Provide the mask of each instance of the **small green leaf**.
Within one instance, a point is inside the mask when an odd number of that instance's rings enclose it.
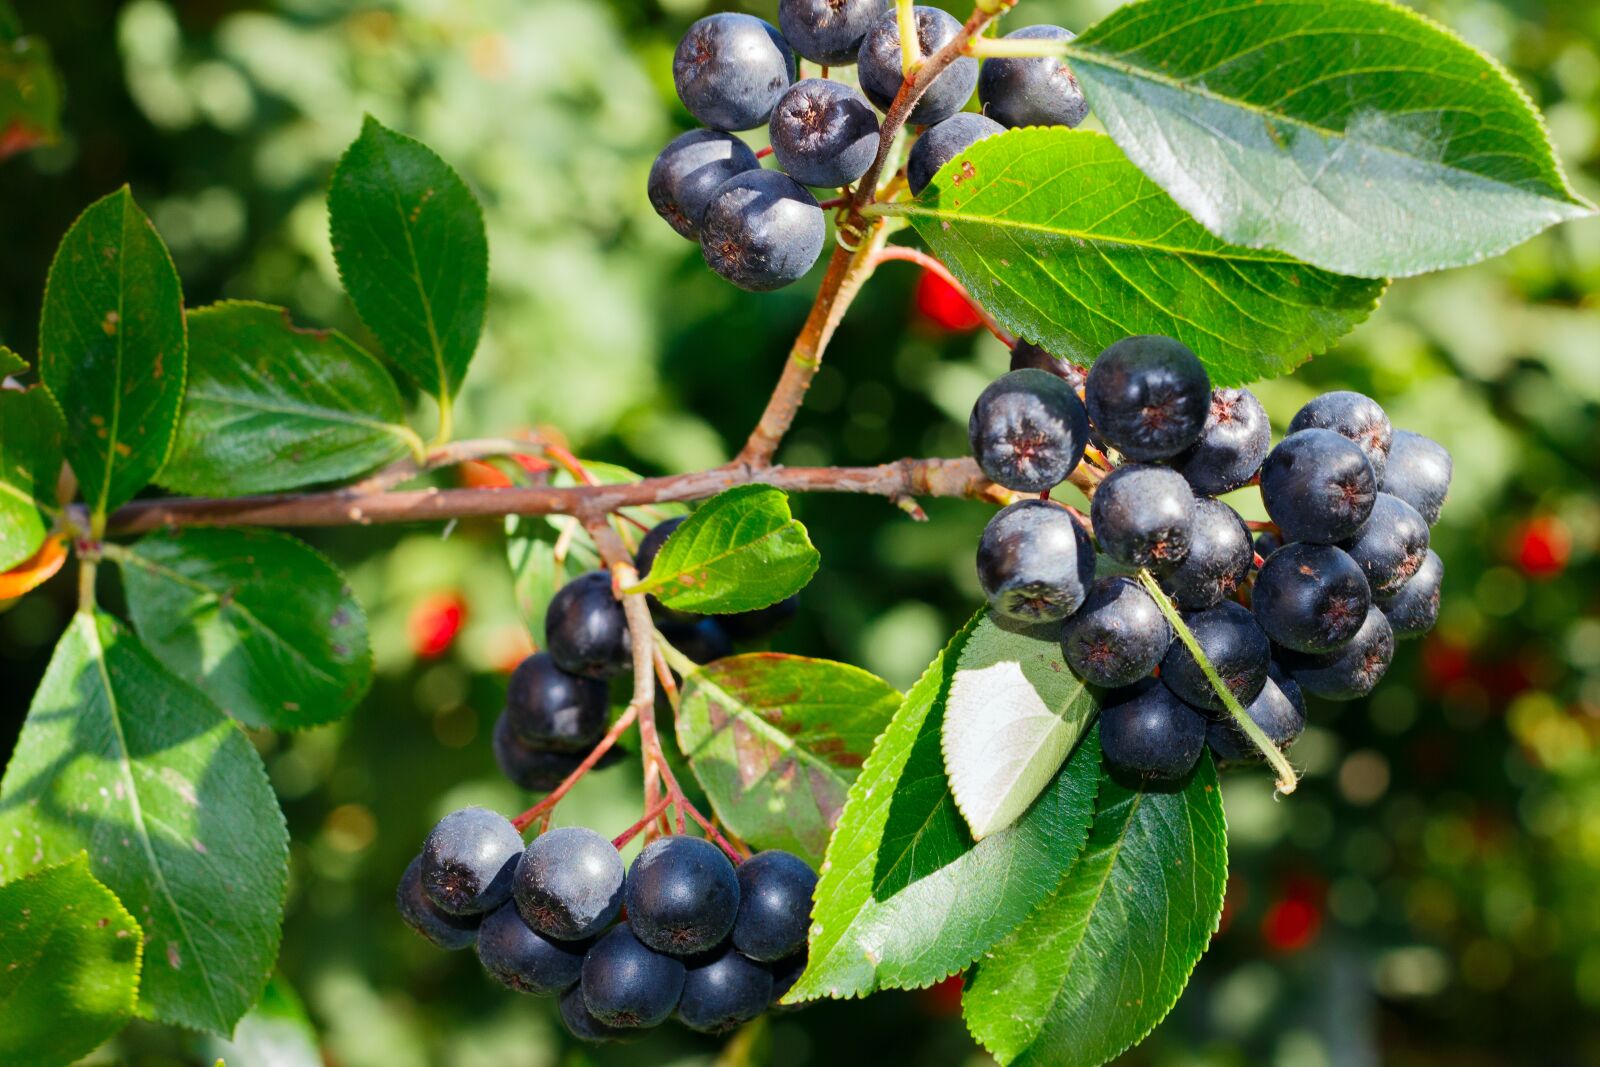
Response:
[[[287,881],[288,845],[285,823],[260,758],[242,732],[196,691],[161,667],[127,630],[109,616],[78,613],[61,639],[34,698],[0,788],[0,879],[11,879],[87,851],[94,876],[115,893],[143,928],[146,950],[137,1013],[154,1021],[226,1034],[256,999],[268,979],[278,948]]]
[[[60,413],[47,391],[38,386],[23,391],[0,387],[0,571],[4,571],[29,558],[38,550],[49,530],[49,520],[41,511],[41,505],[54,508],[57,484],[62,464],[62,440],[64,429]]]
[[[315,1031],[296,992],[281,975],[275,975],[268,984],[259,1001],[239,1022],[230,1041],[212,1037],[203,1043],[203,1053],[209,1061],[235,1067],[324,1067],[324,1061]]]
[[[847,793],[874,741],[896,711],[902,695],[871,673],[845,664],[776,653],[755,653],[724,658],[686,676],[676,723],[679,746],[723,823],[757,847],[787,849],[819,865]]]
[[[1097,116],[1133,161],[1214,234],[1238,245],[1277,248],[1330,271],[1374,277],[1405,275],[1472,263],[1503,251],[1549,226],[1593,213],[1563,177],[1541,120],[1518,83],[1499,65],[1427,18],[1387,0],[1269,0],[1221,5],[1209,0],[1147,0],[1122,6],[1070,43],[1066,52]]]
[[[389,130],[370,116],[335,170],[328,199],[334,255],[345,287],[359,315],[397,366],[448,409],[478,345],[487,299],[488,248],[482,211],[475,197],[456,172],[426,145]]]
[[[15,153],[56,142],[60,136],[61,90],[59,78],[46,42],[40,36],[22,36],[20,24],[10,12],[0,9],[0,161]]]
[[[401,396],[387,370],[377,360],[338,332],[297,328],[285,309],[257,303],[226,302],[189,312],[189,377],[171,457],[157,479],[167,489],[196,495],[227,496],[269,492],[353,478],[421,447],[421,442],[405,424]]]
[[[16,374],[26,370],[28,366],[27,362],[19,355],[5,345],[0,345],[0,377]]]
[[[940,740],[945,703],[962,649],[981,618],[980,614],[962,630],[910,691],[856,778],[830,843],[816,893],[808,968],[786,1000],[863,996],[881,987],[910,988],[928,985],[967,967],[1022,920],[1051,892],[1084,843],[1092,814],[1101,760],[1096,734],[1085,737],[1055,779],[1013,825],[975,843],[957,810],[944,771]]]
[[[941,743],[952,795],[976,841],[1013,824],[1052,779],[1098,710],[1099,703],[1092,691],[1067,667],[1060,647],[1060,624],[1029,627],[990,614],[980,620],[959,653],[944,712]]]
[[[1218,926],[1226,884],[1226,834],[1220,794],[1209,754],[1202,754],[1200,765],[1182,789],[1128,788],[1106,775],[1101,782],[1095,819],[1086,848],[1049,899],[982,959],[962,998],[970,1031],[1002,1062],[1052,1067],[1098,1067],[1145,1037],[1172,1008]]]
[[[1086,365],[1114,341],[1136,333],[1177,337],[1198,354],[1216,385],[1236,385],[1289,372],[1369,316],[1385,286],[1381,281],[1346,278],[1305,265],[1282,253],[1247,249],[1224,243],[1192,219],[1103,135],[1059,127],[1019,129],[984,139],[945,165],[915,201],[886,209],[908,217],[928,244],[1003,326],[1061,356]]]
[[[57,1067],[78,1060],[115,1034],[131,1016],[136,1004],[143,939],[141,929],[114,894],[91,875],[86,855],[80,852],[64,862],[0,886],[0,1061],[12,1067]]]
[[[774,604],[801,590],[816,572],[820,558],[803,525],[792,517],[786,493],[766,485],[745,485],[726,490],[699,507],[666,541],[640,589],[654,594],[665,606],[681,611],[722,614],[754,610]]]
[[[87,208],[63,238],[49,272],[41,317],[40,374],[71,428],[65,454],[78,478],[83,497],[94,514],[101,515],[130,499],[154,477],[168,456],[185,384],[186,337],[180,281],[164,244],[125,186]]]
[[[131,615],[141,640],[169,669],[210,696],[223,711],[249,726],[292,729],[334,721],[356,704],[370,686],[372,670],[365,615],[339,571],[324,557],[294,537],[262,530],[191,528],[147,536],[130,550],[118,553]]]

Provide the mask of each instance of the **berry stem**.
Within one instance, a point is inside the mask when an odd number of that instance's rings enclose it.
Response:
[[[642,818],[612,840],[613,846],[619,850],[627,844],[635,836],[663,813],[670,802],[669,798],[662,798],[651,807]]]
[[[963,50],[965,55],[980,58],[1039,58],[1064,56],[1072,50],[1072,42],[1068,40],[1047,39],[990,38],[981,36],[972,38]]]
[[[952,288],[977,312],[985,326],[994,337],[1009,348],[1015,344],[1015,340],[971,294],[944,264],[932,255],[912,247],[896,245],[887,245],[880,250],[875,258],[874,265],[896,260],[914,263],[937,276]]]
[[[895,0],[896,17],[901,53],[903,73],[908,80],[915,74],[922,60],[913,0]]]
[[[1178,611],[1152,574],[1146,569],[1140,569],[1138,578],[1148,594],[1153,598],[1178,637],[1189,651],[1238,727],[1261,752],[1277,776],[1277,792],[1286,795],[1294,792],[1298,781],[1297,773],[1282,752],[1248,714],[1222,679],[1201,648],[1198,642]]]
[[[758,160],[763,159],[773,154],[773,147],[769,145],[756,150],[755,156]]]

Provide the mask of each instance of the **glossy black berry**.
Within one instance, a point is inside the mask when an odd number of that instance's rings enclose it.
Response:
[[[477,941],[477,954],[486,972],[498,982],[518,992],[542,996],[557,995],[578,982],[582,961],[588,945],[556,941],[530,929],[513,904],[507,903],[492,913],[482,923]]]
[[[1085,369],[1050,353],[1038,345],[1025,340],[1019,340],[1011,347],[1010,370],[1033,369],[1042,370],[1061,378],[1077,393],[1084,387],[1087,374]]]
[[[1081,400],[1065,381],[1044,371],[1028,369],[1009,372],[994,381],[980,394],[969,417],[969,443],[980,468],[993,482],[1015,491],[1034,494],[1046,492],[1067,479],[1082,460],[1088,436],[1088,420]]]
[[[1280,751],[1286,749],[1303,731],[1306,719],[1305,701],[1299,686],[1276,662],[1269,669],[1269,677],[1259,695],[1245,707],[1245,711]],[[1248,763],[1263,760],[1265,756],[1227,713],[1207,723],[1206,739],[1215,759],[1222,765]]]
[[[421,875],[422,860],[420,855],[411,861],[397,887],[396,904],[401,917],[410,927],[436,947],[447,950],[458,950],[473,945],[482,919],[482,915],[455,916],[437,907],[423,891]]]
[[[1189,550],[1179,565],[1164,571],[1159,578],[1161,586],[1181,609],[1193,611],[1208,608],[1234,593],[1249,575],[1253,565],[1254,547],[1243,519],[1227,503],[1204,497],[1195,500],[1189,539]]]
[[[766,122],[780,96],[796,77],[797,63],[793,52],[774,26],[752,15],[725,12],[703,17],[692,24],[674,52],[673,75],[678,95],[691,114],[711,129],[727,131],[751,129]]]
[[[1128,459],[1146,461],[1173,457],[1197,441],[1210,411],[1211,389],[1208,374],[1194,353],[1180,342],[1164,336],[1144,335],[1125,338],[1103,350],[1090,368],[1086,384],[1085,399],[1091,421],[1107,443]]]
[[[1361,567],[1375,596],[1389,596],[1397,592],[1420,568],[1428,551],[1430,537],[1428,523],[1413,506],[1396,496],[1379,491],[1368,519],[1354,537],[1341,545]]]
[[[556,665],[567,672],[593,678],[605,678],[622,672],[631,666],[631,649],[628,628],[622,606],[613,595],[610,575],[603,569],[582,574],[561,587],[548,605],[545,623],[548,650]]]
[[[734,648],[732,639],[717,617],[703,617],[690,622],[667,621],[659,624],[659,631],[662,637],[696,664],[706,664],[733,654]]]
[[[424,892],[440,909],[455,915],[481,914],[493,910],[510,898],[514,874],[523,850],[521,835],[506,817],[482,807],[467,807],[448,814],[429,833],[422,850],[420,876]]]
[[[746,956],[759,961],[773,962],[792,955],[805,946],[817,876],[805,862],[792,854],[781,850],[766,850],[753,856],[738,867],[737,874],[740,890],[740,903],[731,935],[733,945]]]
[[[531,792],[549,792],[574,771],[583,758],[583,753],[551,750],[528,744],[517,738],[511,728],[507,715],[503,712],[496,720],[492,737],[492,749],[497,764],[506,778],[521,788]]]
[[[858,52],[858,80],[862,90],[880,111],[888,110],[903,81],[903,66],[895,11],[887,11],[867,30]],[[962,110],[972,95],[979,76],[978,60],[964,56],[956,60],[933,80],[910,113],[908,122],[917,125],[934,125]],[[915,11],[916,32],[922,57],[930,56],[954,38],[961,29],[961,22],[938,7],[916,6]]]
[[[862,41],[869,28],[879,19],[888,6],[887,0],[779,0],[778,23],[784,37],[799,55],[820,65],[837,66],[854,64]]]
[[[756,156],[742,140],[721,131],[697,129],[679,135],[664,148],[652,165],[647,182],[648,197],[656,212],[683,237],[697,241],[702,218],[712,195],[723,182],[740,173],[760,167]]]
[[[1171,642],[1172,630],[1156,603],[1137,582],[1119,575],[1097,579],[1081,609],[1063,623],[1062,650],[1067,663],[1079,677],[1090,684],[1111,688],[1127,686],[1150,674],[1161,660]]]
[[[525,658],[514,671],[510,680],[505,710],[509,730],[516,739],[528,745],[549,750],[576,752],[590,750],[605,732],[608,712],[608,688],[603,682],[561,670],[549,654],[540,652]]]
[[[1224,601],[1215,607],[1196,613],[1185,613],[1184,619],[1200,647],[1226,686],[1241,704],[1248,704],[1259,694],[1266,681],[1271,650],[1270,642],[1250,611],[1234,601]],[[1161,662],[1161,681],[1186,703],[1215,712],[1224,711],[1224,704],[1183,642],[1175,639]]]
[[[622,907],[625,866],[612,842],[593,830],[576,826],[554,828],[539,835],[527,847],[517,870],[513,894],[520,916],[531,929],[566,942],[595,937],[616,919]]]
[[[634,861],[628,873],[625,896],[629,922],[640,940],[656,950],[679,956],[690,956],[714,948],[732,930],[740,902],[739,885],[733,865],[717,846],[701,838],[677,835],[658,839],[645,847]]]
[[[1366,618],[1372,602],[1368,583],[1360,567],[1345,551],[1333,546],[1305,543],[1285,545],[1266,560],[1258,574],[1252,593],[1252,608],[1258,622],[1272,640],[1286,648],[1305,653],[1321,653],[1336,649],[1355,637]]]
[[[1077,127],[1087,115],[1089,108],[1076,79],[1059,57],[997,57],[983,61],[978,84],[978,92],[984,113],[1006,127],[1043,126]],[[1022,28],[1005,35],[1006,40],[1071,40],[1075,35],[1060,26],[1035,25]]]
[[[925,130],[914,143],[908,156],[906,172],[908,186],[913,195],[919,195],[944,165],[982,139],[1005,132],[1005,128],[990,118],[971,112],[958,112]]]
[[[1409,431],[1397,430],[1393,437],[1386,466],[1381,481],[1381,489],[1410,503],[1430,526],[1436,523],[1448,493],[1453,466],[1450,454],[1443,446],[1429,438]]]
[[[1255,539],[1255,553],[1263,561],[1284,544],[1281,535],[1270,530],[1266,530],[1257,535]]]
[[[1379,482],[1383,479],[1393,433],[1393,428],[1387,415],[1375,401],[1365,395],[1351,391],[1334,391],[1317,396],[1298,411],[1288,426],[1288,434],[1311,428],[1329,429],[1358,445],[1368,459]]]
[[[687,969],[677,1011],[679,1020],[690,1029],[704,1033],[723,1033],[751,1020],[763,1013],[772,999],[774,977],[768,970],[728,945],[705,958],[692,961]]]
[[[1435,552],[1429,550],[1417,572],[1393,596],[1376,601],[1389,621],[1395,638],[1401,640],[1420,637],[1432,630],[1437,620],[1443,577],[1442,561]]]
[[[1080,524],[1065,508],[1044,500],[1022,500],[1007,506],[991,518],[980,540],[976,561],[979,581],[993,611],[1021,622],[1036,623],[1065,618],[1081,607],[1095,572],[1094,548]]]
[[[732,178],[717,190],[706,212],[701,231],[702,257],[713,270],[737,286],[750,291],[771,291],[787,285],[802,277],[816,261],[822,249],[826,228],[823,212],[813,195],[787,175],[771,170],[753,170]]]
[[[1099,485],[1091,502],[1091,521],[1101,552],[1129,567],[1165,569],[1177,566],[1188,554],[1196,500],[1187,482],[1177,473],[1164,467],[1127,463],[1113,471]]]
[[[589,1010],[580,984],[571,988],[561,995],[559,1001],[559,1012],[565,1028],[575,1037],[585,1042],[597,1044],[626,1039],[636,1036],[636,1031],[610,1026],[600,1021]]]
[[[1373,607],[1354,639],[1335,651],[1320,655],[1284,653],[1286,666],[1295,680],[1306,693],[1332,700],[1353,700],[1369,694],[1382,678],[1393,658],[1395,638],[1387,618],[1378,607]]]
[[[685,966],[680,960],[651,949],[637,938],[627,922],[613,927],[587,951],[581,967],[581,988],[589,1013],[600,1022],[611,1027],[634,1029],[653,1027],[665,1021],[675,1008],[684,985]]]
[[[1196,442],[1171,460],[1170,465],[1184,475],[1199,496],[1217,496],[1244,486],[1258,473],[1269,451],[1271,430],[1267,414],[1260,402],[1249,390],[1241,388],[1219,388],[1213,390],[1205,423]]]
[[[1376,495],[1376,481],[1370,463],[1361,449],[1348,439],[1328,429],[1312,428],[1286,436],[1270,453],[1261,471],[1261,494],[1267,511],[1286,540],[1334,544],[1353,536],[1370,515]]]
[[[1206,721],[1203,715],[1186,704],[1159,682],[1152,679],[1110,694],[1100,713],[1100,740],[1104,759],[1109,766],[1125,774],[1147,779],[1179,780],[1192,770],[1205,745]]]
[[[775,1006],[792,989],[804,972],[808,961],[808,952],[804,950],[788,958],[766,966],[773,977],[773,988],[770,1002]],[[774,1007],[777,1012],[796,1010],[800,1005]]]
[[[789,623],[798,612],[800,600],[798,593],[767,607],[718,617],[718,620],[735,643],[748,643],[766,639]]]
[[[864,175],[875,158],[879,137],[879,120],[866,99],[854,89],[838,81],[814,78],[801,80],[788,89],[775,105],[770,122],[770,139],[775,158],[782,169],[802,185],[834,188],[849,184]]]

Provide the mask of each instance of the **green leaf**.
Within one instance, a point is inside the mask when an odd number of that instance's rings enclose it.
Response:
[[[292,729],[330,722],[342,716],[367,692],[373,672],[364,613],[339,571],[321,554],[289,535],[261,530],[191,528],[147,536],[130,550],[118,552],[130,613],[143,644],[174,673],[203,691],[224,711],[249,726]]]
[[[229,1067],[325,1067],[315,1031],[296,992],[281,975],[275,975],[266,987],[259,1002],[241,1019],[230,1041],[214,1038],[204,1041],[202,1050],[207,1062],[223,1062]]]
[[[940,740],[945,702],[963,646],[979,623],[980,614],[961,631],[912,688],[865,763],[851,790],[829,846],[815,898],[808,968],[787,999],[791,1002],[827,997],[863,996],[883,987],[910,988],[928,985],[967,967],[1032,911],[1054,888],[1086,839],[1101,762],[1097,734],[1086,737],[1047,789],[1014,825],[975,843],[956,808],[944,771]]]
[[[60,413],[47,391],[37,386],[23,391],[0,387],[0,571],[5,571],[35,554],[49,530],[49,522],[39,505],[54,507],[58,478],[61,470],[63,426]]]
[[[699,507],[667,538],[640,589],[654,594],[665,606],[682,611],[723,614],[754,610],[774,604],[801,590],[816,572],[820,558],[803,525],[792,517],[786,493],[766,485],[745,485],[726,490]]]
[[[1216,385],[1235,385],[1288,372],[1369,316],[1385,286],[1381,281],[1346,278],[1307,266],[1284,254],[1230,246],[1208,233],[1142,173],[1102,134],[1058,128],[1017,129],[982,140],[944,166],[916,200],[886,209],[909,217],[927,243],[1003,326],[1058,355],[1086,365],[1112,342],[1133,334],[1164,334],[1181,340],[1199,355]]]
[[[756,653],[723,658],[686,676],[676,723],[678,744],[723,823],[757,847],[788,849],[818,866],[847,794],[873,744],[900,704],[901,694],[876,676],[847,664],[774,653]]]
[[[424,144],[389,130],[370,116],[334,172],[328,200],[334,254],[343,283],[359,315],[397,366],[448,409],[475,351],[483,325],[487,297],[488,251],[483,215],[477,200],[456,172]]]
[[[272,492],[355,477],[422,447],[415,433],[405,426],[402,399],[388,371],[373,357],[338,332],[297,328],[285,309],[257,303],[226,302],[189,312],[189,377],[171,457],[157,480],[170,490],[197,495],[225,496]]]
[[[16,374],[26,370],[28,366],[27,362],[19,355],[5,345],[0,345],[0,377]]]
[[[41,317],[40,374],[72,430],[66,441],[66,457],[78,477],[83,497],[94,514],[103,514],[128,500],[153,479],[168,455],[184,389],[186,349],[185,326],[179,278],[161,239],[125,187],[90,206],[72,226],[59,247],[49,273]]]
[[[63,863],[0,886],[0,1061],[14,1067],[56,1067],[78,1060],[115,1034],[131,1016],[136,1004],[143,939],[139,926],[113,893],[91,875],[86,855],[80,852]]]
[[[1536,110],[1511,76],[1498,64],[1423,16],[1385,0],[1276,0],[1225,5],[1203,0],[1148,0],[1119,8],[1067,45],[1067,54],[1097,116],[1136,164],[1213,233],[1236,244],[1275,248],[1332,271],[1368,276],[1405,275],[1471,263],[1503,251],[1553,224],[1593,212],[1566,184]]]
[[[8,880],[87,851],[94,875],[116,894],[143,928],[146,951],[137,1012],[149,1020],[226,1034],[257,998],[269,976],[278,947],[287,882],[288,834],[260,758],[243,733],[200,694],[162,668],[126,629],[109,616],[78,613],[61,639],[34,699],[0,788],[0,877]]]
[[[20,26],[12,13],[0,9],[0,161],[17,152],[56,142],[60,135],[61,86],[48,46],[41,37],[22,35]]]
[[[1060,646],[1060,624],[1029,627],[986,613],[972,630],[958,656],[945,707],[942,730],[943,759],[954,799],[974,838],[980,840],[1012,824],[1050,782],[1100,707],[1094,694],[1067,666]]]
[[[1203,753],[1199,767],[1182,789],[1130,788],[1104,776],[1088,845],[1047,902],[982,959],[962,999],[968,1027],[1001,1062],[1054,1067],[1097,1067],[1144,1038],[1171,1009],[1218,926],[1226,883],[1226,834],[1220,794],[1210,756]]]

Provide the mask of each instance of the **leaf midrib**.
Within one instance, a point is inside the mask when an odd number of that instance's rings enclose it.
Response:
[[[395,168],[392,153],[383,151],[383,163],[390,179],[390,189],[406,244],[411,278],[417,290],[426,325],[431,351],[439,378],[438,400],[442,409],[449,406],[453,388],[433,313],[433,302],[421,276],[421,266],[403,203],[400,196],[400,180]],[[419,205],[419,218],[421,209],[427,204]]]
[[[242,398],[226,392],[213,392],[203,388],[198,389],[191,387],[187,394],[188,399],[205,401],[221,405],[257,410],[274,414],[295,415],[314,421],[345,423],[381,431],[404,439],[411,434],[409,428],[384,420],[366,418],[344,410],[289,402],[275,404],[256,399],[259,394],[245,394]]]

